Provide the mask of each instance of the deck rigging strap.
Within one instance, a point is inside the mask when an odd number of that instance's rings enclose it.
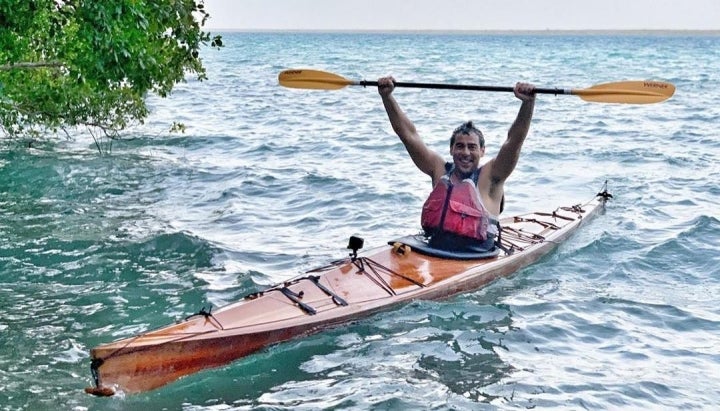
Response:
[[[318,311],[308,304],[301,301],[303,297],[303,291],[295,292],[289,289],[288,286],[296,284],[304,280],[307,280],[311,282],[324,293],[338,306],[347,306],[348,304],[345,300],[320,282],[320,276],[309,275],[302,277],[296,278],[285,282],[281,285],[276,285],[262,291],[258,291],[247,295],[244,298],[248,300],[252,300],[263,296],[267,293],[275,291],[279,291],[280,292],[294,303],[302,310],[309,315],[316,315]],[[203,314],[202,310],[199,314]]]
[[[554,223],[542,221],[535,218],[515,217],[514,220],[516,222],[525,222],[534,223],[539,225],[545,228],[550,228],[556,230],[560,229],[560,227]]]
[[[212,314],[212,305],[208,310],[203,306],[199,312],[190,315],[185,318],[185,322],[186,321],[193,317],[198,316],[202,316],[206,318],[206,320],[213,320],[215,326],[221,330],[225,329],[221,322]]]
[[[311,275],[303,278],[310,280],[314,284],[322,291],[327,295],[331,297],[332,301],[337,305],[342,306],[346,306],[349,304],[345,300],[319,282],[320,277]]]
[[[543,242],[546,238],[541,235],[529,232],[522,231],[511,227],[503,227],[506,237],[510,237],[519,241],[527,242],[531,244],[535,244]]]
[[[558,210],[562,210],[579,214],[578,218],[582,219],[582,214],[586,211],[583,209],[581,204],[577,204],[570,207],[559,207]]]
[[[287,286],[276,289],[279,291],[289,299],[292,301],[301,309],[306,313],[310,315],[314,315],[318,313],[314,308],[305,303],[300,300],[303,295],[302,290],[300,293],[296,293],[290,290]]]
[[[503,237],[502,239],[503,227],[501,227],[499,220],[498,222],[497,220],[496,225],[498,232],[497,237],[495,241],[495,246],[501,249],[507,256],[512,255],[515,251],[515,245],[511,243],[506,241],[510,246],[509,248],[503,244]]]
[[[358,268],[358,274],[364,274],[377,285],[386,291],[390,296],[398,295],[394,290],[380,274],[383,273],[403,279],[421,288],[427,287],[426,285],[410,277],[395,271],[367,257],[358,257],[351,262]],[[366,265],[370,271],[366,270]]]
[[[367,257],[362,257],[371,267],[375,267],[380,269],[388,274],[401,278],[421,288],[427,287],[426,285],[410,277],[403,274],[397,272],[389,268],[382,265]]]
[[[541,212],[534,213],[541,216],[552,217],[556,219],[562,219],[568,221],[574,221],[577,219],[575,218],[569,217],[561,215],[557,213],[557,209],[551,213]]]
[[[393,288],[382,277],[372,265],[371,260],[366,257],[361,257],[352,259],[352,263],[358,268],[358,274],[363,274],[391,296],[397,295]],[[368,266],[372,272],[372,274],[365,269],[365,260],[369,261],[368,262]]]

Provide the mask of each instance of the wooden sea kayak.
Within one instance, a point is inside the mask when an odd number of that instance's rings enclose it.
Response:
[[[91,350],[91,369],[95,385],[85,389],[90,394],[108,396],[117,392],[134,393],[155,389],[186,375],[208,368],[221,366],[271,345],[364,317],[414,299],[440,299],[482,287],[497,278],[509,275],[546,255],[591,217],[601,210],[611,196],[605,189],[587,203],[558,208],[553,211],[532,213],[501,219],[500,251],[488,256],[446,255],[423,248],[420,237],[406,237],[391,241],[386,245],[357,254],[363,240],[353,238],[349,247],[354,251],[350,256],[260,292],[249,295],[242,300],[209,312],[204,310],[178,323],[132,337],[101,345]]]

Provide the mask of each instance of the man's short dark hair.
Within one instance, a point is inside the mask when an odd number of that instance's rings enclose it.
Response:
[[[461,125],[456,128],[453,132],[450,141],[450,147],[453,147],[455,142],[456,136],[460,134],[469,134],[473,133],[477,135],[479,140],[479,145],[482,149],[485,145],[484,137],[481,131],[475,127],[472,121],[467,121]]]

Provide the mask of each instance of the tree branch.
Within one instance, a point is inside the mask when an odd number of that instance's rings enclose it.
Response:
[[[57,67],[61,67],[64,65],[60,62],[56,62],[23,62],[13,63],[2,65],[0,65],[0,70],[4,71],[8,71],[14,69],[31,69],[40,68]]]

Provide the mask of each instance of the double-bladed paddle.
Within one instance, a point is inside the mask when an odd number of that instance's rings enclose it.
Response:
[[[642,104],[657,103],[667,100],[674,94],[675,86],[671,83],[646,80],[648,81],[624,81],[598,84],[588,88],[582,89],[536,88],[535,92],[539,94],[570,95],[575,95],[586,101],[608,103]],[[279,85],[291,88],[329,90],[335,90],[350,86],[378,86],[378,81],[358,81],[350,80],[336,74],[319,70],[307,69],[291,69],[282,71],[279,75]],[[396,87],[444,89],[502,92],[513,92],[513,87],[427,83],[394,82]]]

